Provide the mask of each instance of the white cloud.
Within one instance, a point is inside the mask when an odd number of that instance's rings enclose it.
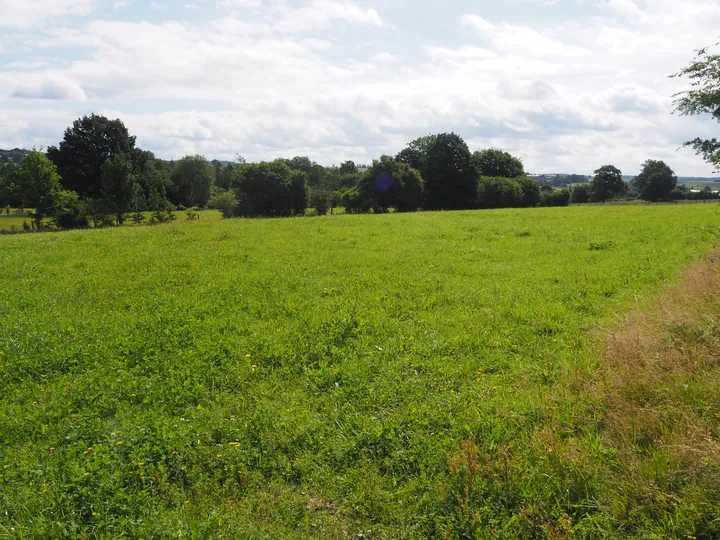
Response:
[[[117,9],[121,9],[126,7],[130,4],[126,1],[117,1],[113,3],[113,8],[117,10]]]
[[[68,16],[87,15],[91,13],[95,7],[95,0],[0,0],[0,28],[5,27],[24,29],[35,28],[49,21]]]

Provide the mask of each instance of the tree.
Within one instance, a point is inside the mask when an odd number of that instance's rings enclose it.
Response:
[[[594,171],[594,177],[590,185],[590,197],[593,202],[604,202],[617,196],[627,192],[627,186],[623,180],[621,171],[612,165],[605,165]]]
[[[568,206],[571,198],[571,194],[570,189],[564,188],[555,190],[543,192],[541,198],[541,206],[546,207]]]
[[[17,198],[14,195],[14,183],[15,167],[9,160],[8,162],[0,163],[0,210],[8,206],[12,206],[17,202]]]
[[[85,204],[79,197],[76,192],[67,190],[61,190],[55,193],[53,208],[49,213],[54,225],[59,228],[66,228],[87,227],[88,223]]]
[[[521,191],[521,197],[519,203],[519,207],[535,207],[540,203],[541,199],[540,191],[541,187],[538,182],[526,176],[521,176],[513,180],[518,183]]]
[[[205,157],[198,155],[186,156],[177,162],[171,176],[171,198],[173,203],[187,207],[197,206],[202,207],[206,206],[210,198],[213,184],[213,178],[210,173],[211,168]]]
[[[420,162],[420,173],[425,182],[426,205],[428,209],[440,209],[453,210],[473,208],[477,200],[477,194],[478,176],[468,146],[460,136],[454,133],[444,133],[432,137]]]
[[[696,51],[696,58],[691,64],[679,72],[671,76],[675,78],[686,77],[691,80],[691,89],[674,95],[675,112],[685,116],[690,116],[704,114],[710,114],[715,120],[720,121],[720,55],[710,53],[707,47]],[[701,155],[705,161],[713,165],[716,170],[720,170],[720,143],[716,138],[704,139],[698,137],[684,143],[684,146],[691,147],[695,150],[696,154]]]
[[[493,177],[516,178],[525,175],[524,167],[522,161],[508,153],[498,149],[492,148],[479,151],[473,152],[472,159],[473,163],[479,174],[486,177]]]
[[[414,140],[407,145],[407,147],[398,153],[395,159],[396,161],[407,164],[412,168],[418,170],[423,175],[424,168],[426,164],[428,148],[434,143],[437,136],[433,135],[429,135]]]
[[[234,192],[228,191],[226,192],[218,193],[208,203],[209,207],[213,209],[218,210],[222,213],[223,218],[232,218],[237,215],[238,205],[238,200]]]
[[[125,154],[131,159],[136,157],[140,161],[148,157],[140,153],[135,153],[135,137],[131,136],[120,119],[113,120],[93,114],[78,119],[65,132],[64,137],[59,146],[48,148],[48,156],[56,164],[64,188],[75,191],[82,197],[98,198],[101,194],[102,168],[106,161],[121,153]]]
[[[238,211],[239,215],[252,216],[289,216],[304,213],[307,206],[308,196],[307,176],[304,172],[293,170],[282,161],[278,160],[271,162],[265,162],[254,164],[247,164],[235,168],[231,184],[239,202]]]
[[[131,211],[135,199],[141,194],[136,188],[137,183],[132,164],[125,154],[120,153],[107,160],[103,166],[102,171],[101,198],[109,213],[115,216],[117,225],[122,225],[125,220],[125,214]]]
[[[643,165],[641,173],[633,180],[633,186],[638,192],[640,198],[647,201],[655,202],[659,200],[667,200],[677,185],[677,177],[671,168],[662,161],[652,160],[647,160]]]
[[[353,161],[349,160],[341,164],[339,168],[339,173],[342,175],[349,174],[353,174],[357,173],[357,166]]]
[[[522,196],[522,191],[519,184],[512,179],[503,177],[481,177],[478,184],[478,207],[487,209],[517,207]]]
[[[574,204],[578,204],[587,203],[590,198],[590,189],[588,184],[582,184],[576,186],[572,188],[571,195],[571,202]]]
[[[374,160],[372,165],[364,175],[358,186],[361,197],[367,201],[365,206],[372,209],[378,213],[386,212],[389,208],[393,208],[398,212],[415,211],[423,205],[423,181],[419,172],[406,164],[395,161],[391,156],[384,155],[378,160]]]
[[[62,188],[56,166],[42,153],[34,149],[23,158],[15,175],[14,190],[17,194],[23,208],[34,208],[34,219],[37,229],[42,228],[42,220],[49,215],[56,204],[58,195]]]

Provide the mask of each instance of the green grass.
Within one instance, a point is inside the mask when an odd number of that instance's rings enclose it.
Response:
[[[671,510],[654,508],[628,516],[616,503],[623,489],[605,478],[613,469],[614,449],[598,438],[602,418],[583,389],[567,384],[574,373],[592,374],[600,362],[592,353],[592,330],[680,277],[682,269],[717,241],[718,206],[597,207],[222,221],[0,237],[0,533],[18,537],[306,537],[364,535],[373,537],[562,536],[572,529],[584,536],[694,535],[705,521],[694,502],[680,498]],[[552,441],[575,441],[596,467],[585,467],[557,458]]]

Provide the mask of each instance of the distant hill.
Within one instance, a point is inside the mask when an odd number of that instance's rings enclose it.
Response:
[[[0,149],[0,163],[10,162],[15,163],[19,163],[24,158],[28,151],[24,149],[15,148],[11,150],[6,150]]]

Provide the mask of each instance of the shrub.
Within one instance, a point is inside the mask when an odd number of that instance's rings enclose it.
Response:
[[[235,194],[230,191],[217,193],[209,202],[209,207],[213,209],[218,210],[222,213],[223,218],[227,219],[236,217],[238,208],[238,200]]]
[[[570,202],[574,204],[579,204],[588,203],[590,199],[590,190],[588,184],[583,184],[572,188],[571,197]]]
[[[512,179],[500,177],[481,177],[478,186],[478,207],[486,209],[515,207],[519,206],[523,196],[523,192],[518,182]]]
[[[330,209],[330,196],[326,191],[322,190],[312,190],[310,194],[310,199],[309,206],[315,209],[318,216],[322,216],[327,214]]]
[[[571,192],[565,188],[563,189],[543,192],[541,198],[541,206],[548,207],[568,206],[571,198]]]

